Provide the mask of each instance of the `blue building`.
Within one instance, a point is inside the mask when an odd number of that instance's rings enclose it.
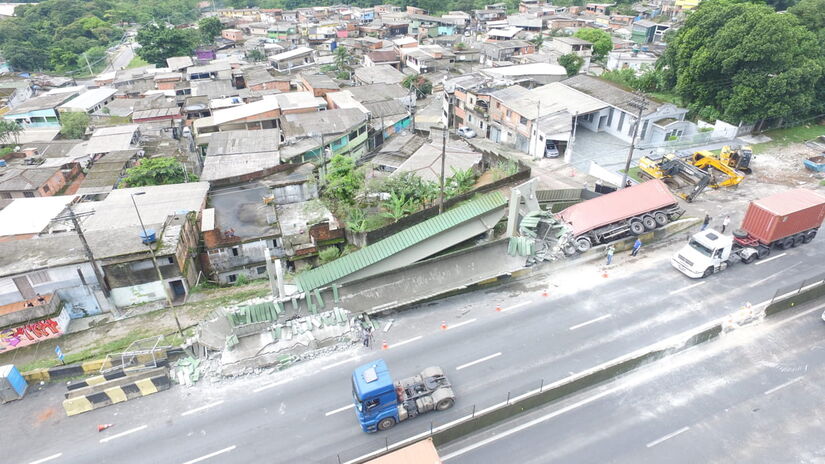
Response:
[[[60,128],[59,114],[57,107],[67,102],[79,94],[76,90],[63,93],[49,94],[31,98],[2,116],[5,120],[16,121],[23,129],[34,128]]]

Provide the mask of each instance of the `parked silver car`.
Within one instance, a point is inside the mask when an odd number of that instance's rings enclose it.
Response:
[[[466,138],[472,138],[476,137],[476,134],[473,129],[465,126],[463,126],[458,128],[457,132],[459,136]]]

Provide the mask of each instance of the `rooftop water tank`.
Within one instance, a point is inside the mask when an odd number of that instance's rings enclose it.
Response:
[[[150,244],[155,242],[156,240],[156,231],[153,229],[146,229],[145,231],[141,231],[140,234],[141,239],[143,244]]]

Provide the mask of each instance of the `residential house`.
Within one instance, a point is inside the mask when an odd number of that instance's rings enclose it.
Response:
[[[250,90],[256,91],[271,90],[277,90],[281,92],[288,92],[292,89],[289,76],[274,76],[266,68],[260,67],[251,67],[243,70],[243,76],[245,87]]]
[[[102,87],[95,89],[91,89],[68,101],[57,107],[58,113],[71,112],[83,112],[91,114],[100,110],[110,102],[114,100],[117,89],[109,87]]]
[[[181,56],[177,57],[173,57],[167,58],[167,67],[173,72],[185,72],[186,69],[194,65],[192,57],[188,56]]]
[[[179,72],[166,72],[164,73],[158,73],[154,76],[153,80],[155,84],[156,89],[161,90],[177,90],[179,86],[178,85],[183,79],[183,74]]]
[[[281,72],[290,72],[294,69],[299,69],[305,67],[315,65],[315,52],[313,49],[305,47],[298,47],[298,48],[285,52],[274,55],[269,57],[269,61],[275,69]]]
[[[0,108],[4,107],[13,108],[19,105],[31,97],[34,93],[31,81],[27,79],[22,78],[12,75],[2,75],[0,78]]]
[[[324,97],[327,93],[340,91],[339,85],[327,75],[322,74],[300,73],[300,83],[306,91],[311,92],[314,97]]]
[[[529,42],[520,40],[507,40],[505,41],[482,43],[482,64],[493,65],[497,63],[512,61],[513,57],[531,54],[535,53],[535,45]]]
[[[162,94],[158,94],[153,96],[140,99],[134,102],[132,117],[132,121],[138,123],[143,123],[157,121],[169,121],[182,118],[181,108],[179,107],[174,99],[168,98]]]
[[[345,243],[344,228],[337,221],[331,212],[317,199],[307,201],[287,204],[280,204],[276,206],[278,221],[281,231],[287,269],[291,271],[299,271],[315,264],[318,253],[322,248],[333,246],[340,247]]]
[[[559,55],[574,54],[582,58],[583,60],[583,64],[580,70],[581,73],[586,73],[589,69],[592,54],[593,44],[590,42],[576,37],[571,36],[567,37],[554,37],[550,45],[552,49],[556,50]]]
[[[522,29],[518,27],[508,26],[510,27],[491,29],[486,33],[487,41],[511,41],[515,39],[523,37]]]
[[[204,157],[201,179],[216,184],[222,185],[241,182],[269,174],[275,168],[281,164],[279,149],[281,142],[281,133],[278,128],[257,130],[254,137],[249,137],[250,133],[245,130],[232,130],[214,133],[208,138],[208,145],[200,145]]]
[[[439,182],[441,174],[442,162],[446,173],[470,170],[479,173],[482,154],[475,151],[463,140],[448,140],[442,161],[442,147],[441,137],[434,137],[434,141],[425,143],[396,169],[389,176],[396,177],[409,172],[414,174],[426,181]]]
[[[606,68],[607,70],[632,69],[636,71],[641,71],[647,68],[653,68],[658,60],[657,56],[648,52],[641,52],[636,50],[628,51],[621,51],[615,50],[608,53]]]
[[[648,20],[639,20],[632,23],[631,36],[631,40],[639,44],[647,44],[655,42],[663,42],[665,32],[671,28],[669,24],[658,23]]]
[[[231,66],[228,62],[219,62],[215,61],[208,64],[197,66],[192,66],[186,69],[187,76],[187,80],[194,81],[203,79],[220,80],[228,80],[232,77]]]
[[[136,148],[132,149],[118,150],[107,153],[96,159],[88,171],[76,193],[82,196],[93,196],[106,194],[118,186],[121,180],[125,175],[126,170],[136,164],[139,157],[140,150]]]
[[[15,108],[10,109],[3,117],[6,121],[13,121],[19,124],[23,129],[36,128],[55,128],[59,129],[60,125],[58,107],[62,105],[78,95],[78,92],[68,92],[64,93],[38,96],[27,100]]]
[[[56,195],[81,171],[78,163],[71,163],[64,166],[38,167],[32,167],[24,165],[11,165],[0,170],[0,199],[25,198],[43,197]]]
[[[585,6],[584,13],[591,15],[601,15],[605,16],[609,15],[611,6],[612,7],[616,5],[613,3],[587,3]]]
[[[363,66],[366,68],[371,68],[384,65],[392,66],[394,68],[400,70],[401,66],[401,62],[397,50],[376,50],[365,54],[363,58]]]
[[[479,70],[480,73],[503,82],[512,83],[520,83],[525,86],[530,87],[536,85],[543,85],[563,80],[567,78],[567,73],[565,68],[559,65],[543,62],[518,65],[487,68]]]
[[[289,114],[282,116],[280,124],[284,141],[289,144],[308,139],[313,142],[315,148],[296,154],[291,160],[282,153],[282,161],[287,162],[295,162],[298,158],[302,163],[319,157],[324,153],[324,157],[337,154],[348,154],[353,157],[358,158],[366,152],[367,130],[368,117],[362,110],[354,108],[346,108],[310,113]]]
[[[407,77],[393,66],[387,65],[377,65],[370,67],[360,67],[355,69],[354,74],[355,81],[361,84],[374,84],[378,83],[391,84],[400,84]]]

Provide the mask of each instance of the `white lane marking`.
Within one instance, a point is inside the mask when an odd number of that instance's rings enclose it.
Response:
[[[461,449],[455,451],[442,457],[442,461],[446,461],[452,458],[457,457],[473,450],[481,447],[546,421],[563,414],[572,410],[590,403],[615,392],[621,389],[621,387],[614,387],[591,397],[545,415],[506,431]]]
[[[771,261],[787,255],[787,253],[782,253],[780,254],[764,260],[760,260],[753,264],[758,265],[764,264]]]
[[[395,348],[399,346],[413,342],[423,338],[423,336],[418,336],[410,339],[395,343],[396,344],[390,344],[388,348],[388,349]]]
[[[212,407],[217,406],[225,402],[223,401],[225,400],[220,400],[200,407],[189,410],[185,412],[181,413],[181,416],[186,416]]]
[[[182,464],[194,464],[211,458],[218,455],[234,450],[237,447],[234,445],[203,456],[189,461]]]
[[[345,364],[350,362],[355,361],[363,357],[364,356],[360,355],[355,357],[345,359],[341,361],[325,366],[321,368],[322,371],[325,370]]]
[[[468,363],[456,367],[456,370],[460,370],[480,363],[497,357],[501,355],[502,354],[501,352],[497,352],[497,353],[484,357]]]
[[[707,283],[707,281],[702,281],[697,283],[669,292],[669,295],[673,295],[687,290]]]
[[[570,327],[569,330],[575,330],[577,329],[594,323],[611,317],[613,315],[607,314],[596,318]]]
[[[448,326],[446,330],[449,330],[469,324],[476,321],[477,320],[476,318],[472,318],[472,319],[467,320],[454,325]]]
[[[39,464],[58,458],[62,456],[62,453],[58,453],[35,461],[33,461],[28,464]]]
[[[525,301],[506,308],[502,308],[501,312],[505,312],[522,307],[531,303],[533,302],[531,301]]]
[[[503,401],[478,411],[474,414],[469,414],[426,431],[398,441],[388,446],[393,449],[397,449],[427,437],[433,433],[442,431],[468,421],[477,415],[482,415],[508,405],[514,401],[537,394],[546,389],[550,389],[566,384],[609,366],[631,359],[646,351],[653,349],[659,349],[679,343],[683,343],[684,339],[697,331],[701,331],[724,322],[724,318],[720,318],[714,321],[701,325],[669,338],[618,357],[592,368],[576,373],[545,386],[527,392],[507,402]],[[555,412],[547,415],[491,438],[486,441],[452,453],[451,457],[457,456],[500,439],[534,425],[618,391],[626,387],[618,386]],[[822,310],[825,304],[822,304],[791,317],[778,320],[772,327],[780,327],[797,319]],[[386,446],[380,448],[343,463],[346,464],[355,464],[380,455],[385,452]],[[752,306],[757,307],[766,306],[771,300],[767,300]],[[688,349],[696,349],[698,345]]]
[[[686,426],[676,431],[662,437],[647,444],[645,447],[650,448],[689,430],[689,427]]]
[[[266,384],[258,388],[253,390],[254,394],[268,389],[277,386],[285,384],[291,381],[291,379],[285,379],[287,380],[282,380]]]
[[[801,380],[802,380],[803,376],[800,376],[771,389],[768,390],[764,392],[765,395],[769,395],[781,389],[791,385]]]
[[[116,439],[127,435],[133,433],[146,429],[149,425],[143,425],[138,427],[122,432],[118,434],[107,437],[100,440],[100,443],[104,443],[114,439]]]
[[[349,404],[349,405],[330,411],[326,413],[325,412],[325,416],[329,416],[337,413],[345,411],[351,408],[354,408],[354,404]]]
[[[767,277],[754,282],[746,287],[752,288],[762,284],[767,281],[781,274],[785,273],[789,270],[800,265],[802,263],[796,263],[768,276]]]

